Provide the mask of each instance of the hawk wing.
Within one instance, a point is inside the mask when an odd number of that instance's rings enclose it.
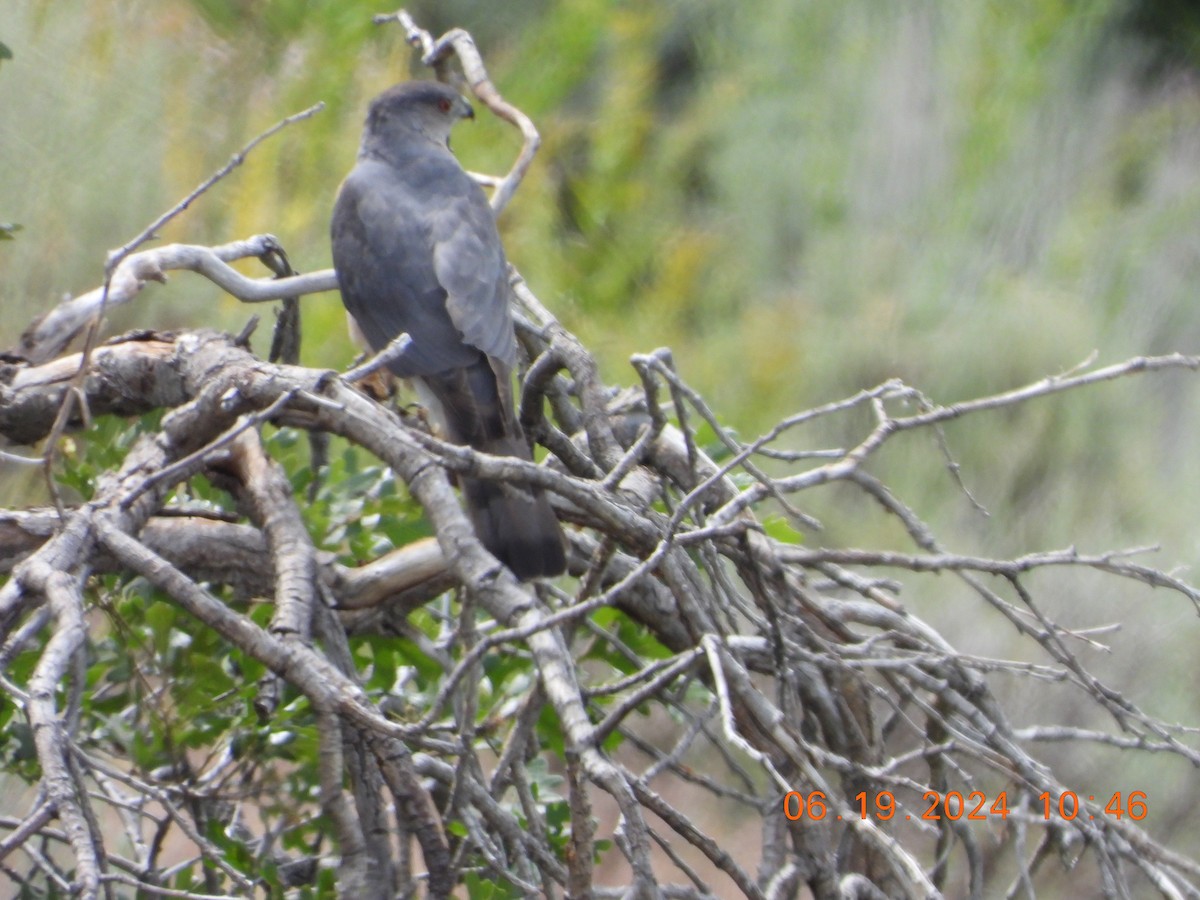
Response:
[[[491,210],[483,193],[450,154],[432,151],[417,155],[400,168],[369,159],[361,160],[342,185],[331,225],[334,263],[346,305],[371,345],[378,350],[403,331],[413,337],[412,347],[391,368],[402,377],[432,375],[478,362],[480,352],[499,362],[506,373],[515,364],[516,348],[510,310],[507,266]]]

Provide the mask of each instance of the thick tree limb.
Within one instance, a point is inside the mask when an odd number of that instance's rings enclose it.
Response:
[[[757,571],[775,585],[769,598],[791,623],[798,609],[812,608],[823,622],[852,623],[904,636],[906,651],[865,650],[830,633],[815,643],[801,631],[785,639],[782,653],[826,666],[836,659],[865,674],[874,667],[940,696],[955,724],[934,707],[920,702],[924,714],[948,726],[954,740],[932,754],[957,753],[1019,773],[1031,791],[1064,790],[1012,737],[996,730],[993,710],[979,699],[981,683],[967,675],[976,662],[958,658],[927,626],[890,603],[870,602],[878,593],[877,580],[856,580],[852,570],[885,566],[913,571],[975,571],[1019,580],[1025,572],[1047,565],[1094,568],[1165,587],[1195,601],[1195,591],[1177,579],[1128,562],[1120,554],[1039,553],[1007,562],[960,557],[936,549],[921,555],[780,547],[756,531],[752,516],[735,536],[684,520],[680,512],[750,515],[743,495],[763,490],[761,478],[740,489],[727,477],[734,468],[711,463],[668,425],[650,442],[644,430],[624,434],[636,457],[624,450],[609,457],[617,476],[589,482],[541,467],[482,457],[409,430],[404,423],[329,375],[294,367],[265,365],[219,335],[160,336],[99,347],[97,371],[87,384],[89,406],[122,410],[184,400],[196,390],[211,398],[193,414],[167,422],[164,437],[179,459],[198,450],[191,423],[204,421],[207,433],[217,436],[240,416],[271,408],[280,422],[332,431],[364,446],[393,467],[427,508],[441,548],[423,542],[350,570],[317,553],[321,577],[348,612],[447,571],[472,589],[483,607],[518,640],[526,643],[538,661],[547,697],[558,712],[588,780],[610,792],[626,814],[624,836],[631,859],[650,859],[650,838],[635,813],[647,797],[593,749],[597,733],[574,675],[575,666],[559,630],[570,618],[542,612],[478,547],[445,480],[434,478],[431,462],[478,476],[534,482],[568,501],[573,520],[603,533],[644,562],[623,568],[612,593],[597,595],[598,605],[620,602],[675,649],[687,647],[708,628],[692,593],[689,563],[672,555],[671,546],[694,532],[748,572]],[[200,573],[205,547],[237,546],[223,572],[229,582],[279,596],[266,564],[287,572],[276,546],[255,528],[222,521],[156,516],[146,521],[140,541],[116,537],[107,525],[102,544],[91,549],[86,530],[71,529],[53,538],[54,513],[33,511],[0,517],[0,535],[7,554],[32,553],[32,566],[54,559],[92,559],[98,568],[117,562],[155,578],[158,569],[132,554],[134,547],[157,546]],[[727,691],[733,731],[771,757],[811,770],[810,755],[873,783],[892,777],[870,760],[856,760],[851,749],[821,750],[794,732],[780,730],[778,709],[759,693],[748,693],[735,680]],[[36,436],[51,425],[54,397],[71,365],[50,363],[11,374],[0,413],[10,436]],[[838,573],[846,587],[862,592],[868,603],[816,596],[785,574],[793,567]],[[646,467],[681,492],[673,515],[665,517],[646,507],[642,493],[624,491],[630,477],[642,478]],[[381,729],[380,740],[393,740],[407,729],[394,730],[341,696],[332,708],[353,727]],[[144,476],[124,489],[144,515],[154,510],[171,479],[145,493]],[[1089,841],[1119,855],[1134,842],[1117,831],[1083,827]],[[1152,872],[1181,871],[1181,865],[1135,831]],[[867,821],[862,833],[882,859],[899,860],[897,843]],[[0,606],[11,615],[27,609],[33,583],[25,579],[26,594],[5,589]],[[747,665],[757,671],[773,671],[771,655],[738,643]],[[1124,700],[1122,718],[1156,735],[1166,732]],[[623,556],[600,553],[600,545],[581,541],[580,548],[608,568]],[[969,669],[940,687],[932,673],[965,664]],[[265,486],[273,479],[258,462],[241,476]],[[1191,756],[1178,742],[1156,737],[1147,746]],[[610,732],[638,702],[632,699],[602,724]],[[597,434],[614,427],[597,424],[609,411],[585,406],[582,416],[595,418]],[[823,727],[844,730],[833,699]],[[292,679],[299,677],[296,663],[269,656]],[[1148,366],[1190,367],[1187,359],[1167,358]],[[298,582],[314,583],[316,570],[300,565]],[[138,385],[155,384],[157,393],[136,401]],[[406,781],[392,768],[391,784],[404,795]],[[1003,403],[1022,403],[1030,392],[1010,392]],[[795,478],[787,475],[774,483],[795,491]],[[744,579],[740,590],[756,591],[758,582]],[[645,605],[665,584],[667,597]],[[207,600],[205,616],[215,616],[219,607]],[[641,872],[642,887],[655,883],[649,872]],[[1139,363],[1123,368],[1130,374],[1148,367]],[[728,657],[722,667],[731,672],[737,657]],[[1088,676],[1082,683],[1089,691],[1096,682]],[[906,880],[917,870],[905,864]],[[874,438],[887,442],[890,429]],[[845,470],[853,475],[861,461]],[[913,521],[915,534],[926,531]]]
[[[79,355],[58,356],[87,323],[173,270],[192,270],[249,303],[336,289],[332,271],[288,278],[248,279],[227,264],[253,255],[281,274],[283,250],[268,234],[214,248],[174,245],[141,251],[154,226],[113,255],[105,286],[61,305],[32,326],[0,372],[0,438],[27,445],[106,415],[164,414],[74,508],[0,511],[0,688],[24,716],[43,789],[24,818],[0,817],[0,866],[22,853],[41,882],[89,898],[117,883],[162,893],[176,872],[195,873],[209,896],[291,889],[325,865],[336,866],[342,894],[386,898],[418,889],[445,898],[482,873],[528,894],[779,897],[804,890],[818,898],[983,894],[999,860],[1015,856],[1012,892],[1032,893],[1057,854],[1086,893],[1133,894],[1143,881],[1164,896],[1200,896],[1200,862],[1167,848],[1151,821],[1107,817],[1102,797],[1078,801],[1074,819],[1038,817],[1036,798],[1068,792],[1048,746],[1062,744],[1171,755],[1199,767],[1190,724],[1162,721],[1083,663],[1075,648],[1099,646],[1106,631],[1054,620],[1029,575],[1053,566],[1158,588],[1197,606],[1200,592],[1181,578],[1132,561],[1130,552],[1034,551],[1006,561],[956,553],[870,470],[898,434],[1145,372],[1200,369],[1200,358],[1174,355],[1067,373],[989,397],[940,406],[897,380],[791,416],[749,443],[728,432],[663,349],[633,358],[634,386],[618,393],[601,381],[595,359],[513,272],[518,331],[527,360],[521,422],[551,454],[543,465],[486,455],[445,443],[353,388],[350,376],[257,360],[238,340],[207,332],[129,334]],[[305,509],[259,431],[267,424],[335,435],[390,468],[435,534],[348,566],[308,528]],[[233,672],[234,693],[252,690],[259,729],[243,723],[146,771],[110,722],[173,711],[171,645],[199,635],[272,673],[256,689]],[[541,487],[570,526],[570,578],[524,587],[477,542],[447,473]],[[145,691],[115,717],[88,706],[108,688],[84,670],[92,603],[118,628],[131,585],[188,616],[189,630],[153,647],[131,628],[123,652]],[[777,505],[798,533],[816,530],[798,495],[838,482],[896,522],[914,550],[821,546],[780,537],[759,518],[765,502]],[[958,647],[899,601],[910,582],[942,571],[973,601],[1002,614],[1030,660],[997,660]],[[495,93],[469,34],[454,30],[436,41],[402,12],[394,15],[441,78],[456,56],[478,98],[522,131],[526,146],[491,201],[503,209],[538,147],[534,126]],[[1029,723],[993,692],[996,674],[1072,691],[1079,724]],[[304,761],[273,761],[269,748],[284,708],[314,741],[315,791],[290,796],[282,825],[273,794]],[[968,820],[921,821],[926,795],[1008,792],[1010,813],[983,841]],[[764,852],[756,873],[717,833],[726,803],[763,820]],[[848,448],[778,446],[802,424],[844,416]],[[207,511],[178,498],[199,474],[234,498]],[[223,859],[221,842],[274,873],[257,882]],[[624,856],[620,888],[596,887],[608,877],[602,839]],[[697,417],[714,429],[723,457],[706,455],[692,432]],[[860,814],[856,798],[890,796],[897,816]],[[160,861],[169,835],[191,850],[174,871]],[[312,848],[284,854],[279,845],[308,829],[320,836]],[[780,797],[798,792],[808,815],[787,819]],[[273,601],[269,626],[242,605],[246,599]],[[39,848],[47,840],[69,847],[67,864]],[[593,812],[609,800],[617,821],[600,826]],[[545,762],[564,763],[566,783],[551,783]],[[103,814],[122,826],[114,839],[99,823]],[[345,631],[372,635],[355,645]]]

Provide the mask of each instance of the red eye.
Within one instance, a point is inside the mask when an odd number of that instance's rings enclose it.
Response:
[[[438,103],[439,109],[443,112],[448,112],[452,109],[452,104],[451,100],[443,98]]]

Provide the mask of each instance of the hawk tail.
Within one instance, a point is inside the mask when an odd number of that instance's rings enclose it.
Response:
[[[539,489],[495,481],[463,478],[462,491],[473,526],[482,544],[522,581],[561,574],[566,568],[564,541],[560,526],[547,498]],[[505,438],[488,441],[477,449],[497,455],[530,458],[522,438]]]

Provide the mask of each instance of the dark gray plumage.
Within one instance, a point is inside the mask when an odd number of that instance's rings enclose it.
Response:
[[[414,379],[422,400],[449,440],[489,453],[531,459],[530,449],[516,419],[511,377],[517,350],[511,314],[507,265],[492,211],[482,190],[463,169],[449,149],[450,130],[458,119],[474,116],[470,106],[454,89],[437,82],[408,82],[389,89],[371,102],[357,164],[339,189],[331,225],[333,257],[345,306],[371,347],[378,351],[404,331],[413,341],[389,367],[397,376]],[[565,569],[563,537],[551,507],[540,491],[464,477],[461,490],[480,541],[521,579],[558,574]]]

